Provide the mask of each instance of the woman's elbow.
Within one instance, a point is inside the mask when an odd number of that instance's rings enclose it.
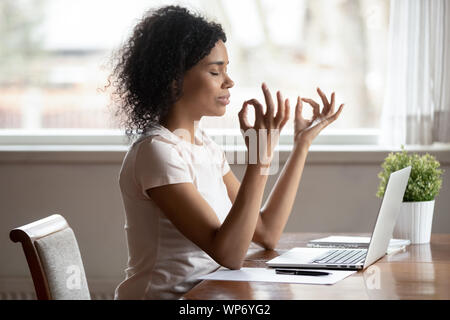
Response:
[[[275,250],[276,246],[276,244],[266,244],[264,247],[265,250]]]
[[[242,268],[244,260],[244,258],[236,256],[234,256],[230,254],[223,254],[221,255],[216,255],[212,257],[217,263],[223,267],[233,270],[238,270]]]
[[[274,250],[276,248],[276,244],[275,243],[271,244],[273,243],[265,243],[267,244],[263,244],[263,248],[266,250]]]
[[[258,232],[257,234],[256,232],[252,240],[252,241],[266,250],[274,250],[276,247],[278,243],[279,238],[276,238],[267,233]]]
[[[224,259],[221,261],[215,261],[217,262],[222,266],[231,270],[238,270],[242,268],[243,266],[243,260],[238,260]]]
[[[223,266],[231,270],[240,270],[243,266],[243,264],[241,263],[237,263],[239,264],[231,264],[227,266]]]
[[[265,238],[264,240],[259,243],[257,243],[261,246],[266,250],[274,250],[276,248],[278,241],[273,239],[269,239]]]

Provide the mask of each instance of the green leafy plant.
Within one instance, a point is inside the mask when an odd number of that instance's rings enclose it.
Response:
[[[385,191],[388,180],[391,173],[411,165],[411,172],[406,190],[404,195],[403,202],[408,202],[429,201],[434,200],[439,193],[442,183],[442,179],[441,177],[444,170],[439,169],[440,163],[436,160],[434,156],[427,154],[420,156],[417,154],[408,154],[402,145],[402,152],[390,153],[381,166],[383,169],[378,175],[380,182],[376,196],[380,198],[384,196]]]

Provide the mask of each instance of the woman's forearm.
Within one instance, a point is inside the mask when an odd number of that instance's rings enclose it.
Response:
[[[277,180],[264,206],[261,211],[261,219],[263,224],[264,236],[269,248],[274,248],[278,242],[282,234],[292,209],[295,199],[303,171],[309,148],[309,146],[305,145],[294,144],[294,147]]]
[[[260,210],[264,191],[268,176],[260,173],[263,167],[256,165],[248,165],[236,198],[232,207],[227,217],[218,231],[214,239],[217,257],[221,264],[232,269],[238,269],[241,267],[254,233]]]

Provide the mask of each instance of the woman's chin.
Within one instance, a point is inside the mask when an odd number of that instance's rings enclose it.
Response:
[[[226,105],[222,104],[217,104],[217,106],[215,110],[214,109],[214,114],[211,116],[221,116],[225,115],[226,111]]]
[[[225,115],[226,111],[226,108],[224,107],[223,106],[220,110],[219,108],[220,114],[219,116],[221,116]]]

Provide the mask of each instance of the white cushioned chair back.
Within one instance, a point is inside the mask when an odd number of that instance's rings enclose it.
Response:
[[[70,227],[38,239],[34,243],[43,268],[45,272],[52,299],[57,300],[90,300],[90,295],[89,290],[81,257],[80,251],[74,233]]]

